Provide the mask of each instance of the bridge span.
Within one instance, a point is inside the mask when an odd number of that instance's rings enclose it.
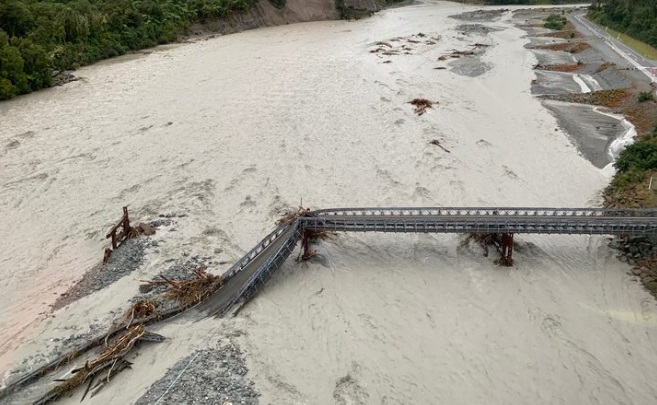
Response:
[[[419,208],[352,208],[311,210],[300,210],[298,214],[272,232],[223,274],[225,285],[193,310],[199,317],[222,316],[231,311],[238,311],[266,280],[286,260],[300,239],[302,248],[301,258],[310,258],[313,254],[310,248],[310,238],[319,231],[363,232],[444,233],[487,234],[494,240],[501,256],[500,264],[512,266],[513,235],[517,233],[532,234],[572,234],[634,236],[646,236],[657,235],[657,209],[552,208],[502,207],[423,207]]]

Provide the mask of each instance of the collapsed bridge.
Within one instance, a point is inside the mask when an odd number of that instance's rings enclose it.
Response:
[[[255,293],[257,288],[286,260],[300,239],[303,251],[301,257],[311,257],[310,237],[313,233],[327,231],[362,232],[445,233],[485,234],[493,236],[501,256],[500,263],[509,266],[513,265],[513,234],[571,234],[633,236],[644,236],[657,235],[657,209],[548,208],[478,207],[470,208],[448,207],[428,208],[345,208],[341,209],[303,210],[273,231],[230,268],[223,276],[226,284],[208,299],[193,309],[201,316],[222,316],[232,310],[238,310]]]
[[[127,323],[122,320],[117,324],[113,324],[110,330],[17,379],[6,387],[0,388],[0,398],[4,398],[49,373],[56,373],[59,368],[104,343],[103,349],[97,358],[79,364],[60,385],[43,387],[45,392],[33,404],[42,405],[57,398],[83,383],[88,384],[82,399],[87,395],[96,376],[106,373],[94,387],[93,396],[116,374],[131,364],[123,358],[132,348],[137,340],[161,341],[165,337],[145,330],[144,325],[157,323],[185,312],[193,321],[212,316],[222,316],[239,310],[256,292],[272,273],[278,269],[301,241],[301,258],[308,259],[315,255],[310,249],[310,238],[328,231],[430,233],[460,233],[482,235],[488,241],[493,241],[501,255],[499,263],[509,266],[513,264],[513,238],[515,233],[556,234],[589,234],[629,236],[657,236],[657,209],[589,209],[567,208],[440,208],[359,208],[327,209],[312,211],[304,209],[288,215],[278,222],[279,226],[225,272],[214,287],[198,297],[198,304],[192,307],[181,305],[159,313],[153,303],[153,312],[148,311],[138,318],[135,314],[138,307],[133,306]],[[129,224],[127,207],[121,220],[109,233],[113,249],[136,231]],[[105,259],[109,257],[112,249],[106,249]],[[197,277],[207,278],[199,269]],[[148,226],[141,230],[147,234]]]

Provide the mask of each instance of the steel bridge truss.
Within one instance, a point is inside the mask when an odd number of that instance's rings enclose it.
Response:
[[[518,233],[551,234],[648,235],[657,235],[657,209],[621,209],[575,208],[477,207],[470,208],[454,207],[434,207],[432,208],[357,208],[331,209],[312,211],[299,218],[300,226],[304,232],[303,240],[304,257],[311,256],[307,239],[308,232],[317,231],[384,232],[419,233],[448,233],[489,234],[493,236],[501,256],[501,264],[512,266],[513,235]]]

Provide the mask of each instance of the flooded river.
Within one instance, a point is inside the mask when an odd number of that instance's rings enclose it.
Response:
[[[468,10],[463,5],[427,0],[417,5],[384,11],[359,22],[321,22],[262,29],[157,50],[80,69],[78,82],[0,103],[0,290],[0,371],[7,370],[52,336],[67,336],[102,318],[136,294],[136,279],[154,274],[169,259],[198,254],[218,255],[226,264],[210,270],[220,273],[273,228],[273,222],[288,208],[303,204],[314,208],[352,206],[597,206],[610,175],[583,158],[549,112],[529,93],[536,58],[525,47],[524,33],[511,24],[509,13],[488,24],[493,29],[486,35],[464,32],[461,21],[447,17]],[[657,402],[657,310],[653,299],[626,273],[630,267],[618,261],[603,236],[518,236],[515,268],[499,268],[475,246],[463,247],[458,235],[340,235],[317,246],[322,259],[312,263],[289,261],[260,294],[234,319],[168,325],[164,349],[145,349],[134,368],[86,403],[132,403],[177,360],[226,331],[236,332],[263,404],[404,404],[415,403],[648,404]],[[106,245],[104,233],[128,203],[137,221],[172,212],[187,214],[137,273],[50,316],[47,307],[88,269],[97,264]],[[475,42],[490,45],[477,63],[485,63],[484,74],[474,77],[454,73],[439,57],[454,50],[468,50]],[[419,96],[436,102],[420,117],[408,102]],[[400,50],[391,56],[371,51],[383,46]],[[436,139],[445,149],[429,144]]]

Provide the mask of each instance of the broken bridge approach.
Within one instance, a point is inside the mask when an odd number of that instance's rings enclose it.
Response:
[[[239,310],[275,270],[280,267],[300,240],[302,247],[301,258],[312,257],[309,240],[313,233],[325,231],[418,233],[458,233],[491,235],[501,255],[500,264],[512,266],[513,234],[567,234],[641,236],[657,235],[657,209],[533,208],[484,208],[435,207],[431,208],[360,208],[326,209],[311,211],[301,211],[297,217],[280,226],[259,243],[224,274],[225,285],[205,301],[192,310],[196,317],[221,316],[231,311]]]

